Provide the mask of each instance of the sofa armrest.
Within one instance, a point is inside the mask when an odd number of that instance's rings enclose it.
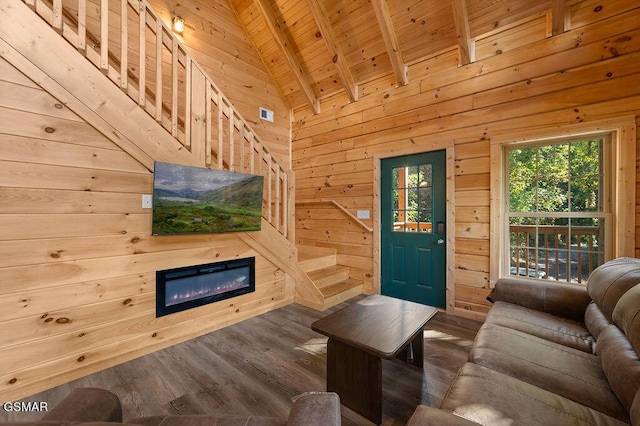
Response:
[[[448,411],[442,410],[437,408],[424,405],[419,405],[414,412],[412,416],[408,421],[407,426],[426,426],[430,425],[445,426],[463,426],[478,425],[478,423],[460,417]]]
[[[535,280],[514,278],[501,278],[496,283],[494,288],[486,299],[492,302],[502,301],[577,321],[584,322],[585,311],[591,300],[585,285],[564,283],[552,281]]]
[[[118,397],[114,394],[106,390],[95,388],[75,388],[68,396],[45,415],[41,420],[58,421],[81,422],[122,422],[122,408]]]
[[[290,412],[287,423],[288,426],[311,426],[315,425],[322,426],[341,425],[341,409],[339,396],[333,392],[310,392],[296,396],[293,400],[293,405]]]

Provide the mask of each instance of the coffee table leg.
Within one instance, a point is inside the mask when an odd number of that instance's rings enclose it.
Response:
[[[397,358],[410,364],[423,369],[424,354],[423,349],[424,342],[423,333],[421,329],[420,331],[410,342],[407,346],[400,351],[396,357]]]
[[[329,338],[327,345],[327,391],[332,391],[338,393],[342,404],[375,423],[380,424],[382,420],[382,372],[381,359],[358,349]]]
[[[420,368],[423,368],[424,356],[423,350],[424,348],[424,340],[423,331],[421,330],[418,334],[412,341],[413,355],[414,355],[413,360],[411,364]]]

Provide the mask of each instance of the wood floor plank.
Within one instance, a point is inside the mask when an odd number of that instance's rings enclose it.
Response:
[[[23,401],[45,401],[54,407],[75,387],[91,386],[108,389],[117,394],[122,401],[125,420],[146,415],[175,414],[247,414],[287,417],[293,396],[308,391],[324,391],[326,384],[326,337],[311,330],[311,323],[363,297],[358,296],[321,313],[300,305],[293,304],[86,377],[29,397]],[[404,425],[419,403],[438,407],[457,371],[467,359],[474,337],[481,323],[439,312],[428,322],[424,332],[424,371],[398,360],[383,361],[383,425]],[[27,421],[39,419],[42,413],[15,413],[0,411],[0,421]],[[342,419],[345,426],[368,424],[363,418],[343,407]]]

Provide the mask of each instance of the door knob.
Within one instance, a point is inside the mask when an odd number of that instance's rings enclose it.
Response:
[[[444,245],[445,242],[444,239],[438,239],[437,242],[438,245]]]

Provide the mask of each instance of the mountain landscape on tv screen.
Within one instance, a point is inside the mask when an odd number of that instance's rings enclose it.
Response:
[[[156,163],[154,179],[152,235],[246,231],[260,230],[261,224],[263,181],[263,176],[251,175],[162,163]]]

